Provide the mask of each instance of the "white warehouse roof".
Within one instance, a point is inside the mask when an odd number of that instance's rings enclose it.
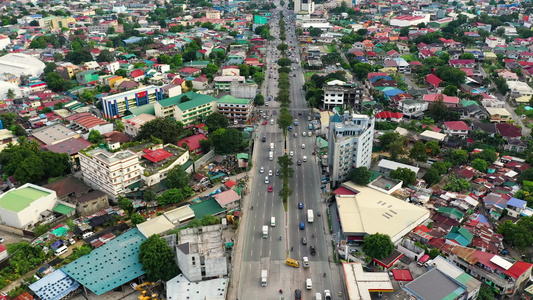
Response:
[[[4,73],[8,73],[13,74],[18,76],[23,75],[29,75],[33,77],[37,77],[41,75],[45,67],[44,62],[32,56],[21,53],[11,53],[0,57],[0,69]]]

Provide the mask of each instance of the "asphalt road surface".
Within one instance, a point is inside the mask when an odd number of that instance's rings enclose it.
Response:
[[[293,299],[295,289],[301,289],[303,299],[314,299],[315,293],[322,293],[326,289],[334,291],[341,290],[342,283],[337,280],[331,280],[330,273],[336,272],[338,277],[338,267],[331,269],[326,247],[331,248],[331,242],[325,238],[324,230],[327,226],[325,207],[321,202],[320,183],[321,176],[316,158],[313,154],[315,136],[303,136],[303,132],[309,133],[307,117],[311,110],[307,106],[302,88],[304,81],[303,71],[300,65],[300,50],[296,38],[292,11],[283,11],[286,28],[287,43],[290,47],[291,59],[296,62],[290,67],[295,69],[290,73],[291,87],[291,113],[299,122],[287,136],[286,150],[283,133],[276,123],[279,112],[279,103],[267,99],[277,95],[277,70],[272,68],[280,55],[277,50],[279,31],[278,20],[279,12],[275,13],[271,21],[271,33],[276,39],[268,45],[267,63],[268,69],[265,84],[265,100],[269,105],[261,108],[268,116],[266,125],[262,125],[262,121],[258,124],[253,156],[253,164],[254,180],[252,185],[250,218],[247,224],[243,249],[244,264],[240,277],[239,298],[246,299]],[[280,179],[275,174],[278,169],[277,158],[285,153],[292,153],[294,173],[290,186],[293,191],[288,204],[288,211],[284,210],[282,201],[278,194],[282,184]],[[285,265],[287,256],[300,261],[300,267],[296,268]],[[261,270],[268,270],[268,287],[261,287]],[[313,209],[314,222],[308,223],[307,216],[307,209]],[[303,268],[302,259],[305,255],[310,259],[310,268]],[[308,277],[314,282],[311,290],[306,290],[305,282]],[[265,224],[269,227],[268,238],[263,238],[262,228]],[[274,159],[269,160],[270,143],[274,143]],[[316,255],[310,255],[310,245],[316,246]],[[298,165],[296,160],[303,160],[304,155],[308,161]],[[275,226],[271,226],[271,217],[275,217]],[[306,228],[302,230],[298,226],[302,221]],[[303,237],[307,238],[307,246],[301,242]],[[303,209],[297,208],[300,201],[303,205]],[[284,290],[283,295],[278,294],[280,289]],[[272,186],[272,192],[268,192],[268,187]],[[322,217],[316,216],[319,210]],[[274,175],[268,176],[269,170]],[[275,120],[272,126],[270,119]],[[268,184],[264,181],[268,177]],[[266,141],[261,141],[264,136]]]

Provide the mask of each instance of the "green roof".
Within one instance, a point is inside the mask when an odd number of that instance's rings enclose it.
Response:
[[[29,186],[9,191],[3,195],[0,199],[0,207],[15,212],[19,212],[24,209],[28,207],[31,203],[37,200],[50,194],[51,193]]]
[[[154,106],[155,102],[151,102],[153,103],[146,104],[138,107],[132,108],[129,109],[129,110],[132,114],[133,115],[137,116],[143,114],[148,114],[156,116],[155,115],[155,110]]]
[[[206,95],[200,94],[193,92],[190,92],[183,94],[162,100],[158,102],[162,107],[167,107],[173,105],[177,105],[180,110],[185,111],[198,106],[217,100],[216,98]],[[190,100],[184,103],[180,103],[183,96],[187,96]]]
[[[217,101],[220,103],[239,104],[250,104],[252,100],[250,99],[248,99],[236,98],[230,95],[226,95],[224,96]]]
[[[459,219],[462,219],[464,215],[462,212],[455,208],[449,207],[439,207],[438,212],[441,213],[450,214],[455,216]]]
[[[52,210],[55,212],[59,213],[63,215],[69,215],[73,210],[74,212],[75,208],[70,207],[63,204],[59,204]]]
[[[477,105],[475,106],[479,105],[477,101],[469,100],[464,100],[460,101],[463,107],[466,107],[472,105]]]
[[[206,215],[215,215],[224,211],[226,210],[213,198],[211,198],[211,199],[190,205],[190,207],[193,211],[196,219],[201,219]]]
[[[248,153],[240,153],[236,155],[237,159],[247,159],[245,160],[249,159],[249,157]]]
[[[133,228],[88,254],[83,256],[60,269],[71,277],[90,290],[99,296],[124,284],[144,274],[145,274],[138,257],[140,244],[146,240],[137,228]]]

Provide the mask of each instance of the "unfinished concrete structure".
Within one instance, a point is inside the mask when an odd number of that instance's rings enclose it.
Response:
[[[224,248],[221,225],[213,225],[204,227],[184,229],[180,231],[176,249],[176,260],[180,269],[185,277],[191,282],[200,281],[206,279],[210,279],[227,275],[227,261]]]

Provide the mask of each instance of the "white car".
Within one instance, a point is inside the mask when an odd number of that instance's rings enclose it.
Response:
[[[302,149],[304,149],[306,148],[305,144],[302,144],[301,148],[302,146]]]
[[[263,173],[264,172],[264,168],[262,166],[260,169],[260,173]]]
[[[294,152],[292,151],[290,151],[289,155],[292,156],[294,155]]]
[[[272,176],[273,175],[273,171],[271,170],[269,170],[268,173],[269,176]]]

